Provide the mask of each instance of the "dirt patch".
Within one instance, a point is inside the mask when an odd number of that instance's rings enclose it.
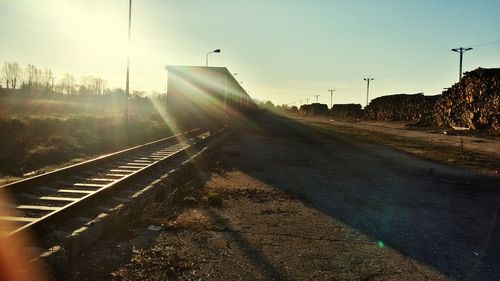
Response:
[[[155,238],[142,248],[132,247],[130,257],[117,265],[107,277],[113,280],[324,280],[342,279],[347,280],[418,280],[429,277],[440,279],[440,275],[418,264],[343,224],[305,205],[284,192],[279,192],[255,180],[251,183],[245,175],[238,171],[227,172],[225,177],[216,174],[201,188],[224,193],[224,207],[220,208],[202,206],[185,208],[173,218],[163,218],[162,229]],[[105,257],[108,263],[113,261],[113,255]],[[135,238],[117,245],[139,241]]]

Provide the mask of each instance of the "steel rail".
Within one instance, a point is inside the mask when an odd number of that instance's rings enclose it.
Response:
[[[199,131],[201,129],[194,129],[189,131],[188,131],[158,140],[139,145],[119,151],[107,154],[82,162],[78,163],[58,169],[11,183],[1,186],[0,185],[0,190],[5,190],[11,192],[15,189],[17,190],[24,187],[31,187],[41,182],[45,182],[49,180],[54,180],[58,178],[75,172],[79,170],[105,162],[117,157],[123,156],[129,153],[148,147],[160,144],[164,142],[174,140],[185,135]]]
[[[24,211],[22,216],[6,216],[0,217],[0,221],[11,221],[22,225],[7,232],[6,236],[12,236],[29,230],[37,232],[40,228],[55,222],[62,217],[82,208],[87,204],[96,201],[91,199],[98,199],[113,189],[137,178],[158,165],[181,154],[200,141],[195,136],[201,136],[201,130],[196,129],[185,133],[176,135],[102,156],[77,164],[3,186],[1,188],[15,194],[26,192],[27,187],[36,194],[42,191],[40,195],[24,194],[24,196],[28,196],[34,201],[58,202],[62,206],[48,206],[43,204],[14,204],[11,209]],[[37,217],[24,215],[30,212],[47,213]],[[64,187],[59,189],[43,186],[43,184],[50,184]],[[90,176],[78,174],[85,170]],[[65,177],[70,177],[69,182],[61,181]],[[175,142],[170,142],[184,137],[186,139]],[[49,196],[42,196],[45,190]],[[67,198],[63,194],[73,194]],[[87,171],[94,168],[94,172]],[[103,176],[102,171],[107,171]]]

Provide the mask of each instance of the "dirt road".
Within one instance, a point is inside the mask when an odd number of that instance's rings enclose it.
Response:
[[[500,205],[500,183],[498,179],[423,160],[402,152],[375,144],[356,141],[347,134],[306,125],[281,117],[266,115],[225,144],[215,157],[215,170],[200,170],[200,181],[196,187],[205,192],[221,193],[222,207],[207,207],[202,204],[186,208],[173,219],[159,209],[156,221],[163,222],[164,230],[148,235],[144,224],[129,225],[128,236],[110,237],[85,253],[74,265],[68,279],[81,280],[88,278],[127,280],[405,280],[500,280],[500,231],[498,216]],[[119,244],[121,250],[113,251]]]
[[[482,136],[467,135],[468,131],[462,132],[449,129],[425,128],[414,128],[406,126],[407,122],[383,121],[366,121],[350,122],[325,118],[326,119],[300,117],[296,116],[298,120],[302,120],[308,122],[316,122],[341,127],[351,127],[371,132],[381,133],[399,136],[441,145],[453,147],[458,147],[463,146],[464,150],[468,150],[491,155],[496,157],[500,157],[500,140],[498,136],[492,136],[486,137]],[[466,135],[452,135],[457,133]]]

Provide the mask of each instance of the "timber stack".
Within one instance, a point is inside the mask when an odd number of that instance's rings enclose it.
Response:
[[[384,96],[373,99],[365,109],[365,117],[372,120],[405,121],[413,123],[429,124],[427,125],[433,124],[434,106],[440,96],[424,96],[422,92],[417,94],[400,94]]]
[[[363,118],[364,114],[361,104],[334,104],[331,109],[330,111],[330,115],[332,118],[345,119],[359,119]]]
[[[465,127],[471,129],[476,129],[500,131],[500,68],[484,69],[486,68],[480,68],[466,73],[460,82],[454,85],[443,93],[435,106],[434,118],[437,125],[441,127]]]
[[[315,103],[311,103],[313,104],[307,104],[300,106],[300,113],[304,115],[315,116],[323,115],[327,115],[328,113],[328,106],[325,104]]]

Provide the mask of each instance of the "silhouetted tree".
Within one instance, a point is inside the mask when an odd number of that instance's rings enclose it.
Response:
[[[67,73],[66,74],[65,73],[61,82],[63,90],[63,94],[64,92],[68,95],[70,95],[74,92],[74,88],[75,80],[74,76]]]
[[[15,62],[11,63],[7,62],[5,62],[1,72],[1,78],[4,82],[5,80],[6,87],[7,89],[11,88],[16,91],[16,86],[18,82],[20,75],[20,69],[19,65]]]
[[[275,108],[274,107],[274,104],[270,101],[269,100],[264,104],[265,106],[266,107],[267,107],[271,109]]]
[[[29,89],[37,88],[39,81],[40,72],[34,65],[30,64],[28,64],[24,72],[25,72],[24,76],[27,84],[26,84]]]

